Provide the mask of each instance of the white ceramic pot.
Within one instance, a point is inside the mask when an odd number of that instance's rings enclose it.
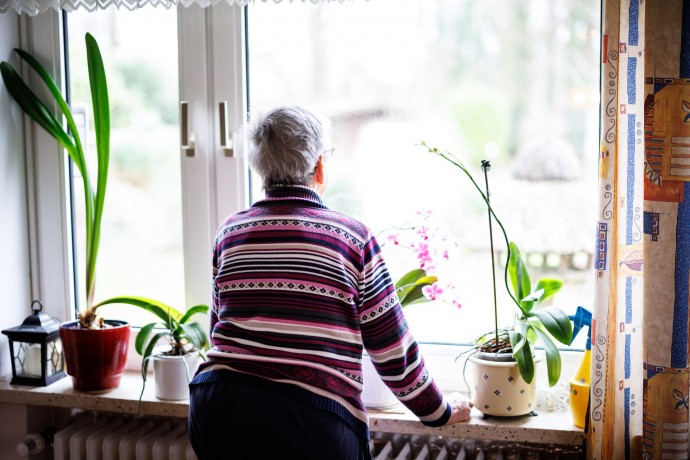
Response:
[[[375,369],[370,357],[365,353],[362,357],[363,386],[362,399],[365,407],[373,409],[381,409],[398,404],[398,400],[381,379]]]
[[[177,356],[155,355],[153,358],[153,364],[155,387],[155,396],[160,399],[167,400],[184,400],[189,398],[189,382],[195,373],[202,360],[198,353],[194,352],[183,356]]]
[[[467,359],[472,363],[471,367],[470,386],[472,390],[472,401],[475,408],[488,415],[501,416],[518,416],[527,414],[535,409],[537,393],[536,386],[536,374],[529,385],[521,376],[516,361],[492,361],[480,358],[475,355]],[[535,367],[544,357],[538,356],[534,358]]]

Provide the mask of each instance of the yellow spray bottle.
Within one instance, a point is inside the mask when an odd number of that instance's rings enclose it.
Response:
[[[583,327],[587,327],[587,333],[588,335],[584,354],[576,372],[570,380],[570,403],[573,420],[574,425],[580,428],[584,428],[585,424],[585,418],[589,400],[590,386],[591,350],[591,327],[592,313],[583,307],[579,306],[575,315],[569,316],[573,324],[573,333],[571,343]]]

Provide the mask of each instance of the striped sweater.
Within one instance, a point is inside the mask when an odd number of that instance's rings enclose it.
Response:
[[[362,400],[362,351],[366,349],[383,380],[401,402],[424,423],[431,426],[442,426],[450,417],[450,408],[427,371],[417,344],[408,328],[393,285],[375,238],[367,227],[351,218],[327,208],[316,193],[308,187],[281,186],[268,189],[265,198],[246,210],[230,216],[218,230],[213,251],[213,301],[210,326],[212,347],[193,382],[212,381],[222,375],[244,376],[292,391],[311,404],[331,410],[355,425],[366,427],[368,420]]]

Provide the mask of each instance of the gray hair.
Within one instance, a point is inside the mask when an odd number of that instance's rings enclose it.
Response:
[[[276,184],[296,185],[310,185],[330,127],[328,121],[298,106],[283,106],[254,117],[250,124],[248,132],[249,143],[248,154],[249,164],[262,179],[265,188]]]

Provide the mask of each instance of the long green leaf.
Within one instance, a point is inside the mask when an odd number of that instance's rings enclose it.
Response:
[[[562,363],[559,351],[558,349],[549,336],[539,329],[534,327],[534,329],[544,347],[546,357],[549,386],[553,387],[559,380],[561,373],[561,367]]]
[[[508,262],[508,269],[515,296],[518,299],[523,299],[531,293],[531,283],[528,271],[518,247],[513,241],[510,245],[511,258]],[[519,306],[523,311],[525,313],[529,313],[533,305],[533,302],[518,302]]]
[[[197,305],[188,309],[179,320],[179,324],[183,324],[187,323],[194,314],[207,314],[209,307],[206,305]]]
[[[100,240],[100,226],[105,198],[109,164],[110,148],[110,116],[107,83],[105,71],[100,51],[97,42],[91,34],[87,33],[85,37],[89,75],[92,99],[98,163],[98,172],[94,208],[93,235],[91,243],[91,256],[87,263],[87,303],[91,306],[95,285],[95,270]]]
[[[19,49],[14,50],[41,78],[51,93],[57,103],[58,107],[65,117],[69,129],[80,158],[72,158],[83,177],[88,177],[88,173],[79,134],[70,109],[53,79],[46,69],[30,54],[23,50]]]
[[[3,61],[0,65],[0,72],[6,87],[9,93],[27,115],[40,125],[66,149],[70,155],[74,154],[76,148],[71,137],[67,134],[58,120],[54,117],[52,113],[37,95],[28,87],[10,64]]]
[[[543,293],[538,302],[542,302],[553,296],[555,294],[561,289],[563,285],[563,281],[559,279],[549,278],[543,278],[538,281],[536,286],[536,290],[543,290]]]
[[[436,276],[425,276],[418,279],[410,285],[406,285],[398,289],[398,297],[401,305],[404,307],[413,303],[426,301],[423,294],[423,288],[426,286],[430,286],[438,280]]]
[[[135,339],[135,349],[138,354],[142,355],[151,335],[153,330],[159,323],[150,323],[141,328]]]
[[[171,318],[176,325],[182,316],[182,315],[178,310],[166,304],[146,297],[130,296],[117,296],[103,301],[93,306],[94,310],[104,305],[111,304],[119,304],[117,303],[127,304],[139,307],[153,314],[162,320],[167,325]]]
[[[426,276],[426,271],[420,268],[418,268],[410,271],[403,275],[395,284],[396,289],[404,287],[412,284],[419,279]]]
[[[534,377],[535,369],[532,353],[531,345],[529,341],[525,341],[517,353],[513,353],[517,363],[520,374],[526,383],[531,383]],[[514,333],[514,338],[518,341],[522,341],[522,334],[518,333]],[[511,337],[511,346],[513,346],[512,339]]]
[[[569,344],[572,338],[572,324],[566,314],[562,310],[553,306],[534,311],[532,315],[536,316],[546,329],[555,339],[564,344]]]
[[[194,346],[196,350],[202,350],[208,348],[208,339],[206,334],[206,330],[199,323],[193,322],[191,323],[181,324],[181,326],[184,330],[187,338]]]
[[[154,335],[149,341],[146,346],[142,354],[143,360],[142,365],[143,369],[143,373],[146,373],[149,361],[148,357],[150,357],[159,340],[169,335],[167,331],[163,332],[160,332]]]

